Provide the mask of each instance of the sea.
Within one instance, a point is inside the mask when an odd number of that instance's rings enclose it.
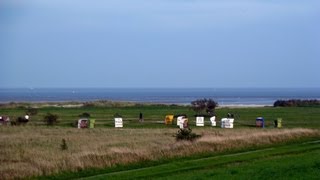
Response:
[[[114,101],[121,101],[141,103],[170,104],[186,105],[197,99],[208,98],[215,100],[221,106],[272,106],[276,100],[301,99],[315,99],[320,100],[320,88],[0,88],[0,103],[19,102],[64,102],[77,101],[82,102],[103,100]]]

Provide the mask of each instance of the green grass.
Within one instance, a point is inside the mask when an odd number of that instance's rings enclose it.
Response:
[[[197,159],[174,161],[164,164],[141,168],[120,171],[97,175],[85,178],[83,179],[136,179],[140,178],[147,179],[210,179],[214,178],[217,179],[249,179],[270,179],[274,178],[279,179],[315,179],[320,176],[320,141],[316,141],[312,143],[303,143],[287,145],[271,148],[267,148],[239,153],[234,153],[225,155],[201,158]]]
[[[138,105],[140,106],[120,107],[87,107],[73,108],[51,107],[39,108],[37,115],[31,117],[31,120],[29,124],[38,125],[43,125],[43,118],[47,112],[59,115],[59,126],[71,126],[72,123],[78,119],[80,114],[87,112],[91,114],[91,117],[96,119],[96,127],[114,127],[113,117],[117,113],[121,114],[123,117],[125,127],[142,128],[169,127],[162,125],[166,114],[187,114],[188,116],[191,127],[195,125],[194,113],[188,106],[176,106],[154,105]],[[266,127],[273,127],[273,121],[280,116],[283,120],[283,126],[290,128],[296,127],[315,128],[320,128],[320,107],[276,107],[278,108],[270,107],[258,108],[224,108],[216,109],[216,113],[218,121],[218,127],[220,118],[226,117],[227,112],[235,114],[235,127],[249,127],[254,126],[256,117],[261,116],[265,117],[266,123]],[[21,108],[0,108],[0,115],[9,115],[12,120],[25,114],[25,109]],[[139,123],[139,113],[142,112],[145,120],[144,123]],[[206,126],[210,126],[209,119],[205,119]]]
[[[105,169],[86,169],[75,172],[59,172],[59,174],[36,178],[55,179],[68,179],[92,176],[93,179],[134,179],[138,178],[151,179],[159,178],[164,179],[245,179],[268,179],[272,178],[281,179],[313,179],[320,176],[320,143],[300,144],[272,145],[267,147],[259,146],[254,146],[249,149],[237,149],[238,152],[226,152],[210,154],[198,154],[191,156],[180,158],[165,158],[159,161],[141,161],[137,163],[127,165],[121,164]],[[79,119],[79,115],[85,112],[90,113],[92,118],[96,118],[96,128],[114,128],[114,122],[113,118],[114,114],[118,113],[122,115],[124,120],[124,128],[178,128],[174,125],[165,126],[163,122],[166,114],[187,114],[189,118],[189,125],[196,131],[194,113],[189,107],[185,106],[147,105],[134,105],[136,106],[118,107],[83,107],[73,108],[51,107],[43,107],[38,109],[38,114],[32,117],[27,126],[44,126],[43,118],[48,112],[59,115],[59,122],[57,126],[66,127],[70,127],[73,122]],[[320,129],[320,107],[260,107],[258,108],[222,108],[216,109],[217,121],[217,127],[211,127],[208,117],[206,120],[206,127],[197,129],[214,131],[219,128],[221,118],[225,117],[227,113],[231,113],[235,114],[235,128],[239,130],[255,128],[255,118],[262,115],[266,121],[266,129],[272,130],[274,120],[280,116],[283,120],[282,124],[284,128],[311,128]],[[25,114],[25,108],[18,107],[14,108],[0,107],[0,115],[8,115],[12,120]],[[144,116],[144,122],[139,124],[139,114],[141,111]],[[240,154],[236,154],[240,152],[248,151],[248,153]],[[63,130],[68,130],[68,128],[60,128]],[[99,176],[93,176],[99,174]]]
[[[76,179],[80,178],[85,179],[226,179],[269,179],[273,178],[280,179],[318,179],[320,171],[320,144],[319,139],[303,139],[293,141],[278,145],[261,146],[258,148],[245,149],[220,153],[212,153],[198,154],[181,158],[165,159],[157,161],[147,161],[126,165],[118,165],[114,167],[103,169],[88,169],[77,172],[65,172],[50,176],[34,177],[37,179]]]

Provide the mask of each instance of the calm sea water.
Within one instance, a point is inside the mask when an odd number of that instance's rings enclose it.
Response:
[[[201,98],[211,98],[218,102],[221,105],[272,105],[277,99],[320,99],[320,88],[287,88],[283,89],[265,88],[205,88],[195,89],[189,88],[185,89],[181,88],[177,89],[148,89],[126,88],[111,88],[107,89],[101,88],[89,88],[85,89],[69,88],[50,89],[41,88],[37,89],[0,89],[0,103],[15,102],[41,102],[48,101],[46,102],[75,101],[88,101],[105,100],[139,102],[160,103],[171,104],[190,104],[191,101]]]

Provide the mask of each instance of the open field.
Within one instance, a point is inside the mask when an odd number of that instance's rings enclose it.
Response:
[[[112,167],[118,164],[126,164],[137,163],[143,161],[154,161],[173,158],[191,156],[203,153],[215,153],[245,149],[277,144],[298,140],[302,138],[320,138],[319,130],[309,129],[254,129],[242,128],[234,130],[230,129],[215,129],[199,128],[193,131],[204,136],[193,142],[177,142],[174,137],[176,130],[171,128],[123,129],[98,128],[96,129],[80,129],[56,127],[51,128],[27,126],[25,127],[0,127],[0,140],[1,144],[0,148],[1,160],[0,179],[9,179],[15,177],[23,177],[37,175],[47,175],[64,171],[77,171],[89,168],[97,168]],[[66,140],[68,150],[61,150],[62,139]]]
[[[311,107],[301,108],[276,108],[270,107],[248,108],[220,108],[216,110],[218,127],[210,127],[208,119],[206,119],[206,127],[195,127],[194,112],[186,106],[146,105],[133,105],[125,106],[113,105],[106,107],[74,107],[70,108],[56,107],[42,107],[38,109],[38,115],[32,116],[29,123],[25,126],[0,126],[0,179],[8,179],[35,176],[50,176],[64,172],[73,172],[70,177],[78,177],[95,175],[85,172],[93,168],[104,169],[115,171],[119,171],[118,166],[125,166],[121,169],[129,169],[126,165],[144,164],[175,163],[180,162],[182,158],[190,158],[207,155],[214,156],[218,154],[252,150],[269,147],[311,139],[320,139],[320,108]],[[203,136],[194,142],[176,141],[174,136],[178,130],[175,125],[164,126],[163,121],[166,114],[185,114],[189,116],[190,125],[195,133]],[[84,112],[90,113],[97,121],[97,129],[77,129],[70,126]],[[19,107],[0,107],[0,115],[8,115],[12,118],[25,115],[25,108]],[[229,112],[235,114],[235,129],[219,129],[220,120]],[[57,126],[49,127],[45,126],[42,120],[44,115],[49,112],[60,116]],[[113,117],[116,112],[124,117],[124,128],[118,129],[113,128],[114,124]],[[265,116],[267,128],[259,129],[254,127],[256,116]],[[212,166],[206,162],[195,169],[196,173],[210,174]],[[307,160],[318,151],[312,151],[312,153],[301,154],[295,158],[306,158],[306,166],[316,162]],[[273,120],[278,117],[283,118],[283,129],[273,128]],[[249,162],[250,155],[240,167],[229,165],[238,173],[243,166],[253,167]],[[145,122],[139,124],[138,117],[141,111],[144,115]],[[223,165],[216,172],[221,172],[221,178],[226,171]],[[63,138],[66,142],[67,150],[61,150]],[[282,161],[290,161],[289,157],[276,156]],[[261,163],[261,167],[265,165],[259,158],[252,161],[258,164]],[[184,174],[178,167],[176,176]],[[176,178],[172,173],[168,178]],[[165,170],[161,175],[165,177]],[[289,164],[297,161],[292,160]],[[186,165],[186,169],[191,168]],[[200,169],[205,166],[205,170]],[[190,170],[189,175],[193,175]]]
[[[38,114],[32,117],[28,125],[43,125],[43,118],[47,112],[59,115],[59,126],[71,127],[71,125],[75,120],[79,119],[79,115],[85,112],[90,113],[91,117],[96,119],[96,127],[114,127],[114,122],[113,118],[116,113],[122,114],[125,127],[140,128],[140,127],[147,128],[154,127],[158,128],[165,127],[160,124],[164,122],[165,115],[170,114],[184,114],[188,115],[191,127],[195,125],[195,120],[194,116],[195,114],[188,106],[160,105],[148,105],[120,104],[113,104],[115,103],[102,107],[103,106],[75,107],[70,108],[58,107],[47,107],[45,106],[38,109]],[[295,127],[316,128],[320,127],[320,107],[292,107],[280,108],[268,107],[246,108],[230,108],[224,107],[222,108],[216,109],[216,114],[218,121],[218,125],[220,119],[226,116],[228,112],[235,114],[235,127],[249,127],[254,125],[256,117],[261,116],[265,118],[267,127],[273,127],[273,121],[280,116],[283,120],[283,126],[291,128]],[[20,116],[24,116],[26,109],[18,106],[16,108],[0,107],[0,115],[8,115],[13,120]],[[142,112],[145,120],[143,124],[138,122],[140,112]],[[210,126],[209,119],[206,119],[206,125]],[[62,104],[61,106],[66,106]]]
[[[229,179],[258,179],[315,179],[320,176],[320,140],[316,141],[311,141],[304,143],[299,143],[259,149],[237,153],[233,153],[222,155],[175,161],[149,167],[135,168],[127,170],[122,170],[94,175],[82,179],[134,179],[138,178],[149,179]]]

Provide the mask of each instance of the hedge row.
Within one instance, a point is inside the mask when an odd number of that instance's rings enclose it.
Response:
[[[320,101],[315,99],[311,100],[305,100],[295,99],[292,99],[288,100],[278,100],[274,102],[274,107],[305,107],[316,106],[320,106]]]

